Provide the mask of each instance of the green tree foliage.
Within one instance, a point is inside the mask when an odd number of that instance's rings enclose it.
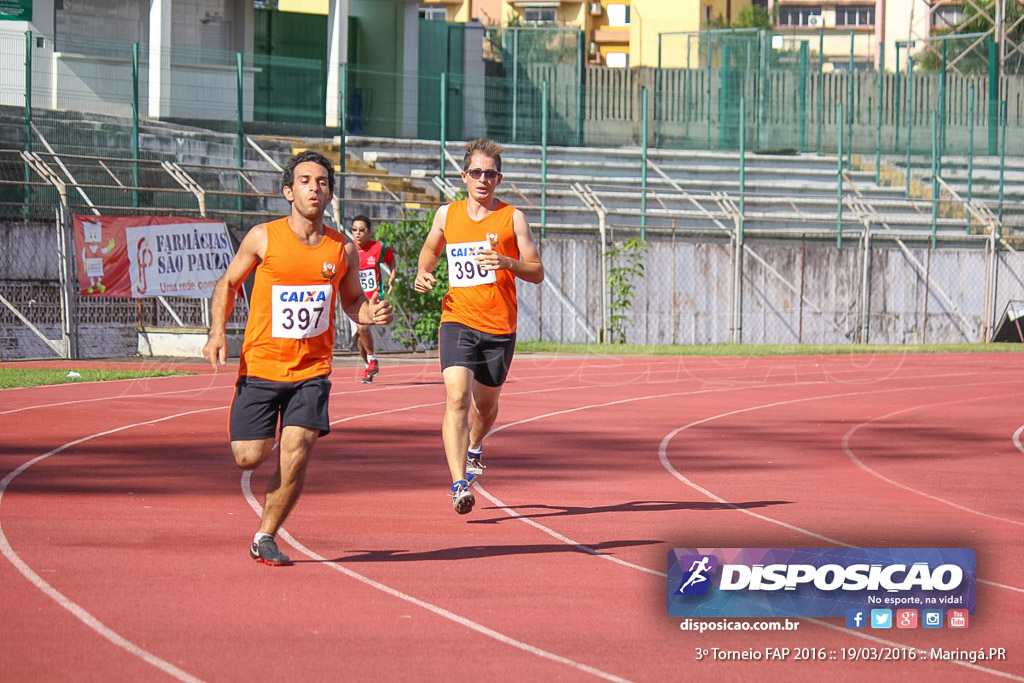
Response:
[[[757,6],[748,6],[741,9],[734,20],[730,22],[726,20],[722,14],[719,14],[712,19],[709,28],[714,29],[739,28],[755,28],[769,30],[772,28],[772,18],[767,9]],[[774,6],[776,15],[778,5]]]
[[[391,297],[396,310],[395,319],[391,326],[392,335],[402,344],[414,351],[417,347],[431,349],[436,347],[440,322],[442,300],[447,290],[447,261],[443,252],[433,273],[437,281],[433,290],[423,294],[415,292],[414,288],[419,254],[433,221],[435,210],[420,217],[407,216],[402,220],[391,222],[380,222],[375,227],[376,236],[396,253],[398,274]]]
[[[772,29],[772,19],[767,9],[763,7],[750,5],[745,7],[740,10],[732,24],[732,28],[749,28]],[[777,8],[778,4],[774,6]]]
[[[625,344],[626,340],[626,331],[631,319],[630,313],[635,295],[635,280],[643,276],[645,269],[645,258],[648,251],[648,242],[638,238],[631,238],[623,243],[612,246],[605,256],[608,263],[609,313],[608,327],[609,331],[609,343]]]
[[[989,69],[988,40],[976,36],[957,38],[947,38],[943,41],[933,41],[914,55],[916,68],[923,71],[940,71],[943,66],[943,42],[946,43],[946,65],[963,74],[987,74]],[[932,34],[936,37],[953,36],[959,34],[973,34],[993,32],[996,3],[990,0],[977,6],[969,2],[962,5],[965,20],[956,28],[936,29]],[[1024,8],[1017,2],[1006,2],[1004,19],[1007,30],[1006,37],[1010,43],[1019,44],[1024,38],[1024,24],[1014,26],[1024,13]],[[1020,54],[1016,52],[1003,67],[1004,73],[1021,73],[1024,63]]]

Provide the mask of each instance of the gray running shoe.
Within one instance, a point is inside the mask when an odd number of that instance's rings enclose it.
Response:
[[[255,560],[270,566],[287,566],[292,564],[289,557],[280,552],[273,537],[265,536],[258,541],[252,544],[250,550],[250,556]]]
[[[482,454],[477,454],[467,453],[466,469],[467,473],[471,473],[477,476],[482,475],[483,471],[486,467],[482,462],[480,455]]]
[[[475,497],[470,488],[475,476],[471,474],[467,476],[467,480],[461,480],[452,484],[451,489],[451,494],[454,510],[459,514],[466,514],[471,511],[475,503]]]

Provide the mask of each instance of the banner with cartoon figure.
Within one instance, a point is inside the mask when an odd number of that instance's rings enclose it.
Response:
[[[84,295],[124,297],[144,297],[166,295],[203,298],[211,296],[215,283],[225,271],[233,255],[225,223],[217,220],[152,216],[109,216],[75,215],[74,232],[78,262],[79,294]]]

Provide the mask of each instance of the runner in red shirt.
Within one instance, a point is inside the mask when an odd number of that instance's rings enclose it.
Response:
[[[375,240],[370,219],[364,215],[358,215],[352,220],[351,229],[353,239],[359,255],[359,277],[361,286],[369,299],[375,291],[382,299],[384,294],[381,264],[387,265],[390,270],[386,294],[391,295],[397,274],[395,256],[391,249],[379,241]],[[374,342],[370,326],[360,324],[356,324],[356,333],[359,352],[365,364],[365,369],[361,382],[372,383],[373,379],[379,372],[379,363],[374,352]]]

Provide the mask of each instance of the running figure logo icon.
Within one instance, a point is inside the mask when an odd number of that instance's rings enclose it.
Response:
[[[681,595],[701,595],[706,593],[710,585],[709,575],[717,571],[718,559],[715,555],[691,555],[679,558],[680,567],[689,565],[688,572],[684,575],[684,579],[677,592]]]

